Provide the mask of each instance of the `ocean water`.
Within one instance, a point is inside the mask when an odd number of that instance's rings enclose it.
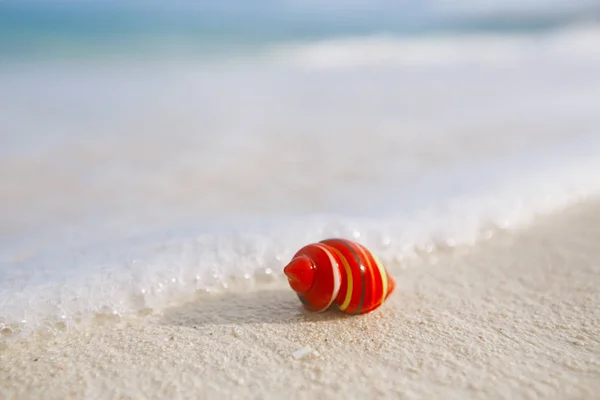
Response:
[[[159,310],[203,290],[224,290],[234,277],[248,283],[278,275],[298,247],[333,235],[354,238],[368,246],[399,275],[404,260],[489,239],[499,230],[526,226],[536,215],[554,212],[600,193],[600,29],[590,17],[595,2],[534,2],[529,9],[505,1],[505,9],[485,12],[464,0],[462,10],[444,8],[444,1],[409,7],[411,18],[395,9],[383,20],[384,5],[338,16],[339,6],[289,2],[286,9],[262,2],[262,13],[238,6],[239,14],[206,8],[199,12],[160,14],[112,8],[94,9],[69,4],[56,9],[41,1],[29,7],[1,4],[0,11],[0,146],[0,332],[24,334],[38,328],[75,327],[97,314],[134,315],[141,310]]]

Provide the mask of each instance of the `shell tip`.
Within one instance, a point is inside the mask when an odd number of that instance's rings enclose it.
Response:
[[[303,256],[298,256],[291,260],[291,262],[284,268],[284,272],[288,279],[290,285],[293,290],[298,293],[306,293],[312,286],[314,279],[314,274],[315,274],[313,262],[307,257]]]

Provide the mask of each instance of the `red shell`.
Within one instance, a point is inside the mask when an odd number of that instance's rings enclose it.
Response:
[[[367,249],[358,243],[344,239],[334,238],[325,240],[305,246],[296,253],[288,265],[284,268],[284,272],[287,276],[291,287],[297,294],[306,309],[317,312],[324,311],[334,304],[347,314],[363,314],[372,311],[380,306],[394,290],[395,282],[378,259]]]

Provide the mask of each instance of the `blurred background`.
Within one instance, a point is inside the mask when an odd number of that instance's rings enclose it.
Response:
[[[0,232],[5,239],[30,240],[37,234],[85,236],[92,229],[135,230],[147,225],[173,226],[176,218],[333,212],[368,213],[376,209],[408,207],[386,200],[419,203],[424,197],[408,198],[437,170],[517,151],[525,152],[586,133],[597,126],[596,90],[600,44],[597,26],[600,4],[597,0],[327,1],[188,2],[96,1],[0,1],[0,179]],[[438,190],[443,178],[422,190]]]
[[[303,241],[331,234],[354,235],[397,256],[417,242],[427,247],[437,240],[453,243],[460,237],[469,238],[489,225],[502,226],[594,190],[600,119],[600,0],[404,0],[274,0],[203,2],[0,0],[0,275],[6,300],[35,281],[59,280],[92,264],[138,271],[127,279],[158,283],[177,262],[154,258],[152,266],[132,266],[133,258],[154,253],[144,251],[99,262],[97,256],[146,238],[209,235],[230,229],[242,234],[263,233],[252,245],[236,236],[227,236],[228,250],[201,247],[191,253],[174,249],[169,255],[192,254],[177,276],[184,287],[202,275],[204,254],[220,255],[209,263],[214,270],[244,261],[248,271],[272,265],[256,255],[271,251],[281,261]],[[324,215],[337,216],[334,225]]]
[[[146,212],[141,219],[166,217],[169,222],[175,213],[192,214],[331,211],[343,206],[331,192],[350,190],[354,194],[367,191],[366,185],[395,185],[405,181],[388,174],[419,174],[455,158],[478,158],[526,146],[529,141],[551,141],[564,130],[575,136],[594,104],[579,95],[597,75],[599,0],[321,1],[277,0],[206,2],[91,1],[3,0],[0,4],[0,114],[2,173],[0,232],[12,236],[49,226],[54,233],[57,221],[78,223],[91,216],[104,220]]]

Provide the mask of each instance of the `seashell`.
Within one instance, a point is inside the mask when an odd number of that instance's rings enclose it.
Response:
[[[356,242],[339,238],[333,238],[304,246],[293,257],[284,270],[291,288],[296,292],[301,302],[307,310],[315,312],[322,312],[328,309],[333,305],[337,305],[342,312],[349,314],[362,314],[370,312],[381,306],[395,288],[395,282],[378,258],[362,245]]]

